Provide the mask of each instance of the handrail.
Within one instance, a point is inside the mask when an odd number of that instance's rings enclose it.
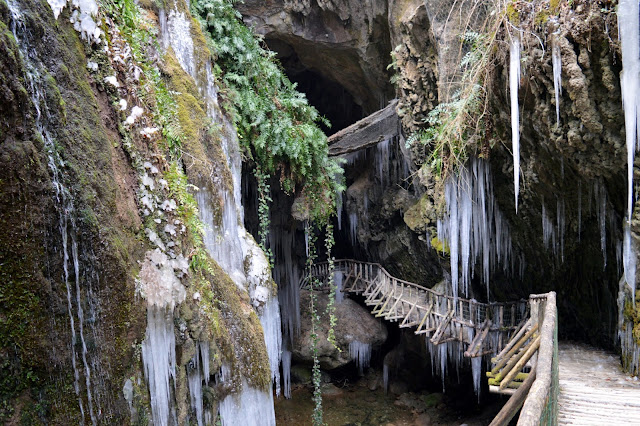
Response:
[[[536,370],[536,379],[522,408],[518,423],[519,426],[530,426],[542,424],[555,424],[557,416],[558,370],[557,323],[556,292],[548,292],[541,331],[541,340]]]
[[[369,265],[379,268],[386,277],[396,281],[396,282],[411,286],[420,290],[428,292],[438,297],[443,297],[452,300],[461,301],[467,303],[472,303],[477,306],[492,307],[508,306],[517,305],[526,301],[526,299],[521,299],[517,301],[503,302],[491,302],[487,303],[478,301],[474,299],[468,299],[445,294],[423,286],[397,278],[388,273],[388,272],[381,264],[350,259],[334,259],[334,265],[341,263],[351,263]],[[313,269],[319,269],[321,266],[328,265],[328,262],[319,262],[313,265]],[[306,274],[301,282],[303,283],[307,281],[309,274]],[[322,276],[322,274],[317,274],[317,276]]]
[[[539,339],[538,357],[534,368],[529,374],[527,378],[495,417],[490,426],[506,426],[520,409],[520,416],[517,424],[521,426],[546,425],[555,425],[557,421],[558,371],[556,293],[550,292],[545,294],[531,295],[529,300],[535,303],[545,303],[544,307]],[[530,320],[532,324],[538,324],[540,312]],[[528,337],[521,338],[517,335],[513,338],[523,343]],[[529,334],[533,337],[536,326],[533,326]],[[515,367],[516,372],[521,368]]]

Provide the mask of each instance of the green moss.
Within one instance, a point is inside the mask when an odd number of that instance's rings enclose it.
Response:
[[[518,10],[515,2],[510,2],[506,7],[506,14],[508,21],[517,26],[520,24],[520,14],[519,10]]]
[[[536,14],[534,18],[534,24],[539,27],[545,25],[548,21],[550,17],[550,12],[547,10],[543,9]]]
[[[633,305],[631,300],[627,299],[625,302],[623,313],[625,319],[629,324],[630,327],[632,327],[632,335],[634,340],[639,347],[640,345],[640,290],[636,291],[635,306]]]

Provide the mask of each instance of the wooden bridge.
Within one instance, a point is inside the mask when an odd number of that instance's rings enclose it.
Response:
[[[510,335],[525,325],[528,314],[528,305],[526,300],[506,303],[485,303],[444,294],[422,286],[393,277],[379,264],[347,260],[335,260],[334,265],[334,274],[342,274],[340,291],[364,296],[367,305],[372,307],[372,315],[390,321],[399,323],[399,328],[413,328],[415,334],[424,335],[435,345],[454,340],[467,344],[466,357],[476,357],[499,352],[508,340]],[[315,264],[311,272],[303,279],[301,287],[307,289],[311,288],[312,277],[317,279],[314,289],[328,291],[329,264],[325,263]]]
[[[518,425],[556,424],[557,419],[558,379],[558,355],[555,292],[532,296],[527,300],[502,303],[484,303],[471,299],[451,296],[392,276],[379,264],[350,260],[334,260],[333,265],[334,282],[338,286],[337,291],[362,295],[376,317],[399,323],[399,328],[412,328],[415,334],[423,335],[436,345],[455,340],[465,345],[464,357],[477,357],[491,355],[492,368],[487,373],[490,391],[512,395],[491,425],[506,425],[521,410]],[[329,292],[331,269],[328,263],[314,264],[301,281],[301,289]]]

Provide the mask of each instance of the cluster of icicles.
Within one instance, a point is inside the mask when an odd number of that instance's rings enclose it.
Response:
[[[493,191],[493,187],[489,163],[481,159],[474,158],[468,166],[461,169],[456,176],[449,177],[445,184],[445,199],[447,206],[447,214],[437,222],[437,235],[439,240],[447,243],[450,254],[452,293],[456,298],[459,292],[468,295],[470,282],[477,262],[482,264],[482,280],[488,288],[491,269],[500,263],[505,271],[510,273],[514,272],[516,256],[514,256],[508,223],[499,209]],[[524,260],[519,258],[520,262],[520,273],[523,272]]]

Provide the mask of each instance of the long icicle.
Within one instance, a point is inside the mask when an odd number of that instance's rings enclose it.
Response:
[[[624,258],[625,276],[632,291],[632,298],[635,299],[635,261],[631,263],[631,257],[635,258],[635,252],[632,248],[630,230],[630,225],[633,209],[633,170],[638,133],[638,125],[640,110],[640,21],[639,16],[640,10],[638,0],[620,0],[618,8],[618,23],[622,54],[621,89],[624,113],[628,167],[628,203],[627,222],[625,229],[625,243]]]
[[[553,72],[554,92],[555,96],[557,125],[560,126],[560,96],[562,92],[561,77],[562,64],[561,61],[561,52],[560,47],[556,38],[554,38],[552,44],[552,60]]]
[[[510,48],[510,74],[509,82],[510,90],[511,112],[512,142],[512,146],[514,162],[514,180],[515,202],[516,214],[518,210],[519,183],[520,165],[520,141],[519,118],[518,91],[520,80],[520,41],[518,37],[513,37]]]

